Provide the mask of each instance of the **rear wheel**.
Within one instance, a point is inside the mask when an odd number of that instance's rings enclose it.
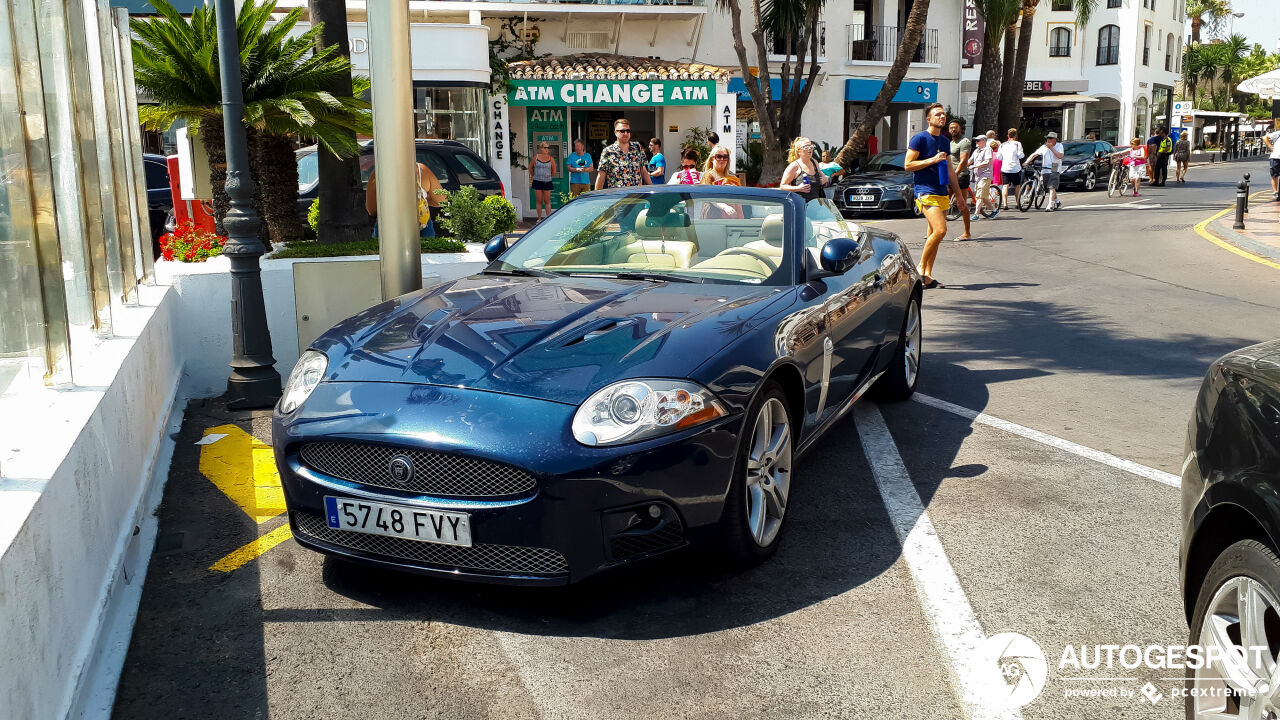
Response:
[[[1120,180],[1118,191],[1119,195],[1122,197],[1130,195],[1133,191],[1132,181],[1128,178],[1127,174],[1123,174]]]
[[[902,401],[910,398],[915,390],[918,379],[921,357],[922,326],[919,295],[913,295],[908,304],[896,349],[888,368],[873,387],[871,393],[876,399],[890,401]]]
[[[780,387],[771,383],[761,390],[748,408],[734,472],[721,521],[721,532],[724,548],[730,560],[739,565],[752,565],[763,561],[776,552],[785,520],[788,501],[792,489],[793,435],[787,399]]]
[[[1047,187],[1042,180],[1038,180],[1035,185],[1033,191],[1034,208],[1040,209],[1044,206],[1048,193]]]
[[[988,188],[987,195],[987,203],[978,211],[981,216],[985,218],[989,218],[997,212],[1000,205],[1000,193],[998,187],[993,185]]]

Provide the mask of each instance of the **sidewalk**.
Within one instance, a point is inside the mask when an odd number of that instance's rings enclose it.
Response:
[[[1206,229],[1214,236],[1242,250],[1274,263],[1280,263],[1280,203],[1273,200],[1269,187],[1263,191],[1251,193],[1248,212],[1245,218],[1245,230],[1234,230],[1235,209],[1233,205],[1227,212],[1214,217],[1207,225]]]

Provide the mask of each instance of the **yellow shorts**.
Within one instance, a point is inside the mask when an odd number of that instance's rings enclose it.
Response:
[[[922,196],[917,196],[915,200],[917,204],[922,210],[927,207],[937,207],[945,211],[950,208],[950,196],[946,195],[924,195]]]

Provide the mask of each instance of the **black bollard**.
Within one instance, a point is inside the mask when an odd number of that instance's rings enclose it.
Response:
[[[1250,189],[1250,183],[1251,173],[1244,173],[1243,177],[1245,186],[1245,196],[1244,213],[1247,215],[1249,211],[1249,200],[1251,192]]]
[[[1245,180],[1241,180],[1237,186],[1236,207],[1235,218],[1232,229],[1241,230],[1245,229],[1244,217],[1245,207],[1247,200],[1247,184]]]

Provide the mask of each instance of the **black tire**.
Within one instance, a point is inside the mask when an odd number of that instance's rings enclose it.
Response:
[[[1016,205],[1021,212],[1026,212],[1031,209],[1032,203],[1033,188],[1030,182],[1025,181],[1017,189],[1015,201]]]
[[[1037,210],[1043,208],[1048,195],[1048,191],[1047,186],[1038,183],[1036,190],[1033,195],[1034,202],[1034,206]]]
[[[789,513],[784,512],[780,526],[772,541],[763,546],[757,543],[748,528],[747,490],[747,462],[752,440],[754,427],[762,407],[771,400],[779,400],[786,413],[788,428],[792,438],[790,459],[794,463],[795,436],[794,432],[795,424],[790,412],[790,405],[785,394],[779,386],[771,382],[763,386],[749,405],[745,414],[732,480],[726,498],[719,529],[722,550],[727,560],[736,567],[749,567],[765,561],[775,553],[784,534]],[[789,498],[794,491],[794,483],[788,489]]]
[[[907,400],[914,394],[919,378],[922,355],[922,318],[919,294],[913,294],[909,301],[893,356],[887,369],[870,390],[869,395],[875,400],[895,402]],[[915,370],[913,374],[908,370],[907,357],[908,346],[907,339],[908,328],[911,322],[914,308],[916,323],[915,332]]]
[[[1214,561],[1200,586],[1189,631],[1189,645],[1199,644],[1202,626],[1214,594],[1232,578],[1247,577],[1263,585],[1273,597],[1280,597],[1280,558],[1262,539],[1249,539],[1236,542],[1225,549]],[[1188,697],[1185,703],[1185,713],[1187,720],[1195,720],[1194,698]],[[1194,684],[1195,670],[1189,667],[1185,670],[1186,687],[1191,688]]]

